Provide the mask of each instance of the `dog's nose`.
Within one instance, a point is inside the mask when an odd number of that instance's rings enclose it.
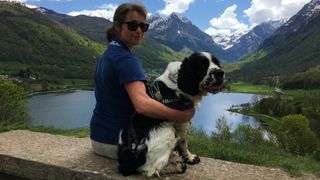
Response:
[[[211,75],[215,75],[213,76],[217,79],[222,79],[224,76],[224,71],[221,69],[212,69],[210,72]]]

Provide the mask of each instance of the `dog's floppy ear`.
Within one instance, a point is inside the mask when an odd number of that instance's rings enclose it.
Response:
[[[189,58],[185,58],[182,63],[178,73],[178,79],[177,84],[178,82],[178,88],[183,92],[189,94],[193,96],[199,94],[199,85],[201,81],[202,81],[206,74],[209,66],[209,62],[207,58],[197,52],[194,52]]]
[[[211,59],[213,63],[217,65],[217,66],[221,68],[220,62],[219,61],[215,56],[211,55]]]

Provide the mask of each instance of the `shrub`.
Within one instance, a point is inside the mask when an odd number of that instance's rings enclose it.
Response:
[[[315,152],[313,156],[314,158],[315,159],[319,161],[320,161],[320,145]]]
[[[251,144],[256,145],[264,143],[263,132],[262,128],[261,127],[255,128],[253,128],[249,125],[239,125],[233,134],[234,138],[235,141],[242,144]]]
[[[281,118],[278,126],[273,128],[275,129],[273,130],[276,135],[279,145],[286,150],[292,153],[300,155],[311,154],[315,151],[318,145],[318,141],[315,134],[310,128],[309,123],[309,121],[305,116],[301,115],[288,115]]]
[[[12,122],[10,123],[19,122],[23,122],[26,120],[27,116],[27,108],[24,93],[22,88],[16,85],[10,80],[9,79],[0,77],[0,122]]]
[[[226,120],[225,117],[223,117],[218,119],[216,124],[217,132],[218,133],[212,133],[212,138],[217,141],[220,142],[229,142],[231,140],[232,136],[231,132],[230,131],[230,125],[228,125]]]

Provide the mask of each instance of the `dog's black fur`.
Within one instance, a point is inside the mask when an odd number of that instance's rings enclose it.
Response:
[[[203,88],[205,87],[200,88],[200,84],[208,74],[214,76],[214,77],[209,76],[205,84],[206,85],[210,86],[214,85],[218,86],[222,84],[224,74],[222,70],[217,70],[217,71],[208,73],[208,69],[210,65],[209,58],[198,52],[194,52],[190,57],[184,59],[178,71],[177,78],[172,80],[180,91],[178,93],[176,89],[169,88],[160,78],[155,81],[152,87],[147,87],[147,92],[149,96],[172,108],[183,110],[197,106],[189,97],[197,96],[201,97],[208,92]],[[156,129],[162,125],[166,120],[153,119],[140,114],[134,114],[129,122],[129,126],[122,130],[119,141],[118,150],[119,171],[125,176],[139,173],[138,168],[146,163],[147,159],[148,147],[145,143],[149,138],[149,133],[154,129]],[[211,60],[216,66],[221,67],[218,61],[215,57],[211,55]],[[156,93],[161,93],[161,98],[157,97]],[[215,78],[215,83],[212,84],[213,78]],[[200,159],[196,163],[200,161]]]
[[[130,123],[133,123],[123,130],[121,134],[122,144],[118,144],[118,153],[119,171],[125,176],[138,173],[137,168],[144,164],[146,161],[146,155],[148,148],[144,145],[145,140],[149,138],[149,132],[153,129],[155,129],[161,125],[165,120],[161,120],[152,118],[139,114],[134,114]],[[160,81],[156,81],[152,87],[146,87],[147,93],[150,97],[154,97],[153,92],[155,92],[155,85],[159,89],[161,93],[163,98],[161,102],[169,107],[179,110],[185,110],[193,107],[193,103],[185,98],[183,97],[178,97],[173,90],[167,87],[164,83]],[[140,147],[139,149],[130,147],[133,143],[135,147]],[[136,136],[136,143],[135,141],[133,136]]]

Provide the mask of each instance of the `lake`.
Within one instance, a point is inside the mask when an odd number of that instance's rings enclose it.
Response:
[[[94,92],[92,91],[86,91],[81,90],[70,93],[46,94],[33,96],[28,100],[29,114],[30,115],[29,124],[36,126],[36,125],[51,126],[62,129],[68,129],[89,127],[90,120],[95,103]],[[232,93],[219,93],[214,95],[209,95],[204,97],[192,121],[193,128],[203,130],[209,135],[216,130],[216,120],[223,117],[227,120],[227,123],[231,125],[231,130],[233,130],[240,124],[248,124],[255,128],[261,124],[253,117],[227,111],[232,105],[239,105],[245,103],[250,102],[254,94]]]

